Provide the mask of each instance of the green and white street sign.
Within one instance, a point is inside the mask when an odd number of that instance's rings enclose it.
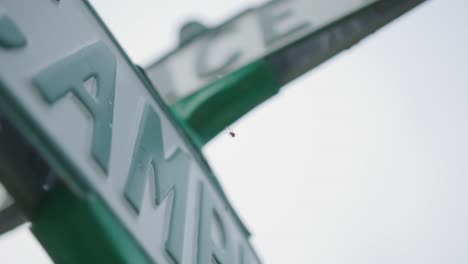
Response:
[[[261,7],[248,10],[205,35],[191,42],[180,49],[147,68],[149,77],[163,93],[168,103],[172,104],[184,97],[191,94],[213,82],[218,78],[247,65],[277,51],[282,48],[335,22],[365,7],[377,2],[377,0],[294,0],[282,1],[272,1]]]
[[[166,102],[173,110],[198,136],[199,143],[204,144],[231,123],[257,105],[277,93],[279,89],[287,83],[351,46],[391,21],[425,1],[423,0],[279,0],[268,2],[261,6],[247,10],[218,26],[209,29],[198,23],[192,22],[182,29],[179,47],[154,63],[145,68],[147,74]]]
[[[104,241],[117,248],[123,245],[117,253],[122,263],[183,263],[260,263],[249,242],[249,233],[231,207],[218,182],[197,148],[175,121],[145,77],[132,63],[86,1],[31,1],[1,0],[0,5],[0,112],[14,124],[73,192],[68,192],[49,203],[57,205],[75,196],[90,203],[86,208],[96,217],[89,221],[89,229],[83,229],[89,219],[85,214],[69,218],[64,212],[52,210],[61,207],[47,206],[54,217],[44,218],[47,210],[39,211],[39,226],[33,221],[33,230],[38,237],[50,235],[43,228],[58,228],[81,237],[79,241],[99,253],[103,246],[96,241]],[[43,237],[46,249],[51,250],[55,247],[72,252],[73,248],[64,248],[76,241],[54,241],[50,243]],[[75,263],[73,259],[58,251],[53,257],[56,262]],[[59,227],[61,217],[67,217],[69,225]],[[134,256],[131,248],[141,249],[142,256]],[[104,230],[104,238],[93,230]],[[60,208],[74,207],[74,201]],[[119,230],[129,235],[118,236]]]

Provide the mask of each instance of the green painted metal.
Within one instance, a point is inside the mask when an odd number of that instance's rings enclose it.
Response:
[[[96,195],[88,194],[81,198],[62,185],[48,193],[32,220],[31,230],[55,263],[66,264],[101,263],[125,264],[132,263],[148,264],[153,263],[123,226]]]
[[[179,119],[195,138],[200,147],[205,144],[229,125],[244,115],[256,106],[276,94],[279,90],[281,85],[271,67],[265,61],[259,60],[230,74],[189,96],[188,96],[171,106],[172,110]]]

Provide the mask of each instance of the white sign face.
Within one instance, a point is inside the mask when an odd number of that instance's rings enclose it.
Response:
[[[155,263],[211,263],[214,258],[220,263],[260,263],[248,241],[248,233],[233,210],[208,166],[195,148],[170,118],[151,87],[147,86],[130,61],[85,1],[31,1],[26,4],[16,0],[1,0],[0,5],[0,110],[15,123],[39,151],[48,160],[64,179],[79,190],[96,192],[113,212]]]
[[[167,103],[172,103],[202,88],[216,80],[219,76],[223,76],[278,50],[337,21],[378,1],[374,0],[280,0],[270,2],[258,8],[250,10],[189,43],[154,64],[149,66],[146,70],[149,77],[163,96]]]

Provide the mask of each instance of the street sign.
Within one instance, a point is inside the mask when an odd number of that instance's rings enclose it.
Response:
[[[172,110],[193,130],[201,146],[217,134],[253,108],[277,93],[282,86],[344,50],[350,47],[396,18],[423,2],[423,0],[278,0],[268,2],[260,7],[249,9],[214,28],[207,28],[199,23],[191,22],[182,28],[179,46],[174,50],[145,69],[149,77]]]
[[[258,8],[248,10],[182,47],[147,68],[149,77],[161,91],[166,101],[170,104],[204,87],[218,78],[234,71],[277,51],[286,46],[329,25],[378,1],[374,0],[293,0],[281,1],[271,1]]]
[[[132,63],[86,1],[32,1],[27,4],[14,0],[2,0],[0,4],[0,110],[20,131],[75,193],[80,196],[95,195],[101,200],[120,224],[125,228],[154,263],[256,263],[260,262],[248,241],[249,233],[234,212],[215,177],[198,150],[180,128],[148,82]],[[92,243],[94,234],[90,233],[88,242]]]

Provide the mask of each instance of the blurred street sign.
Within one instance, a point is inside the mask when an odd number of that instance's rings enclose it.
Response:
[[[95,259],[93,263],[152,263],[260,263],[249,242],[249,233],[232,208],[218,182],[199,151],[175,121],[145,77],[131,62],[91,7],[87,1],[32,1],[27,4],[14,0],[2,0],[0,4],[0,111],[21,133],[46,161],[66,185],[68,191],[44,203],[44,208],[54,208],[46,204],[60,205],[65,200],[64,211],[50,210],[48,215],[41,209],[37,220],[33,218],[33,231],[57,263],[91,263],[82,256],[97,256],[104,250],[103,241],[111,247],[118,258],[117,262],[104,258],[107,262],[100,262]],[[93,214],[68,217],[74,213],[65,210],[75,205],[75,200],[86,201],[85,211]],[[57,230],[76,235],[65,241]],[[93,230],[103,231],[102,236]],[[61,218],[69,220],[61,224]]]
[[[337,21],[378,1],[373,0],[281,0],[279,1],[271,1],[261,7],[249,9],[187,44],[176,50],[147,68],[149,77],[163,93],[169,104],[173,103],[225,75],[277,51],[284,47]]]
[[[181,32],[180,45],[174,50],[144,69],[166,102],[200,136],[199,141],[203,144],[238,118],[257,105],[275,94],[282,86],[359,41],[391,21],[425,1],[423,0],[279,0],[268,2],[260,7],[249,9],[228,20],[215,28],[206,28],[202,24],[193,22],[186,25]]]

